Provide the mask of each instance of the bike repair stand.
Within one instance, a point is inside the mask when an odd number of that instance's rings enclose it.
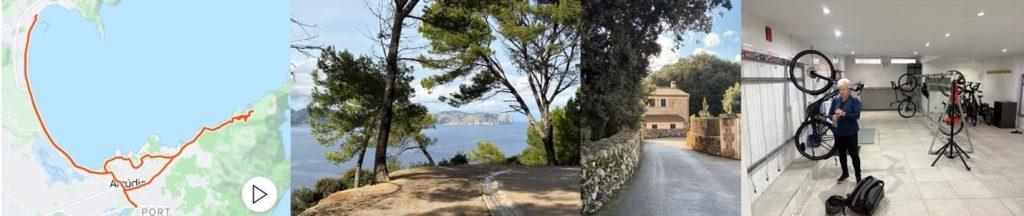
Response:
[[[964,150],[955,142],[954,137],[955,134],[951,132],[947,140],[947,143],[942,147],[938,150],[936,158],[930,166],[934,166],[938,159],[945,155],[947,157],[951,159],[958,156],[968,171],[972,170],[965,160],[964,157],[970,158]],[[952,131],[956,119],[950,118],[949,124]],[[963,126],[966,127],[966,125]]]
[[[940,129],[933,130],[934,135],[929,148],[929,154],[935,154],[940,152],[934,148],[936,143],[940,138],[944,140],[946,139],[950,139],[952,138],[947,138],[942,134]],[[964,152],[970,153],[974,153],[974,147],[972,139],[971,141],[970,130],[965,123],[963,130],[965,134],[965,137],[969,148]],[[945,117],[945,113],[939,118]],[[939,124],[932,124],[937,126]]]

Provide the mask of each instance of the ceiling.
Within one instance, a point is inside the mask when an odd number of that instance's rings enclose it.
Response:
[[[1016,0],[743,0],[743,11],[781,31],[790,33],[796,38],[812,45],[818,49],[839,54],[850,55],[853,50],[856,56],[914,56],[915,51],[924,59],[935,61],[958,61],[998,57],[1002,55],[1020,54],[1024,53],[1024,13],[1024,1]],[[829,15],[824,14],[823,7],[829,7]],[[840,37],[834,36],[837,29],[842,33]],[[976,15],[982,11],[986,12],[984,16]]]

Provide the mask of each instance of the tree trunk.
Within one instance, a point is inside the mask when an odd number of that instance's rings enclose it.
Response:
[[[550,114],[541,114],[545,116],[542,118],[543,132],[538,134],[543,142],[547,160],[547,166],[557,166],[558,164],[556,153],[554,147],[553,132],[553,128],[550,117]]]
[[[382,110],[380,127],[377,139],[375,158],[375,172],[374,183],[381,183],[389,182],[388,170],[386,158],[387,156],[387,147],[393,115],[393,106],[395,98],[395,86],[398,70],[398,57],[399,47],[404,20],[408,14],[412,11],[418,1],[414,0],[409,2],[396,0],[394,10],[389,44],[385,59],[386,67],[386,84],[385,88],[383,110]]]
[[[367,147],[367,145],[369,142],[369,137],[367,137],[367,138],[363,143],[363,145],[359,151],[359,156],[357,161],[356,172],[354,176],[354,184],[353,182],[354,187],[352,188],[356,188],[360,187],[361,171]]]
[[[436,166],[435,162],[434,161],[428,152],[425,145],[421,142],[416,141],[419,147],[419,148],[428,161],[431,166]]]

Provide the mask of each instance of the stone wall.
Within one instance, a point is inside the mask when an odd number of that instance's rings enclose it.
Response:
[[[633,131],[631,132],[621,132],[611,137],[594,142],[584,144],[581,152],[582,178],[583,213],[589,215],[594,214],[611,200],[629,179],[633,177],[641,159],[641,152],[642,142],[639,132]]]
[[[693,118],[686,136],[687,145],[694,150],[709,154],[735,159],[739,160],[741,155],[740,142],[740,117],[737,115],[714,118]]]
[[[652,129],[646,128],[648,129],[643,129],[642,134],[643,139],[657,138],[676,137],[686,137],[687,129]]]

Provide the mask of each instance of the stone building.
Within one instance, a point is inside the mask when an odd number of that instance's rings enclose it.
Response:
[[[646,106],[645,112],[643,117],[644,121],[644,129],[683,129],[688,126],[687,122],[689,114],[689,94],[677,88],[675,81],[672,81],[669,87],[659,87],[649,94],[645,102]]]

